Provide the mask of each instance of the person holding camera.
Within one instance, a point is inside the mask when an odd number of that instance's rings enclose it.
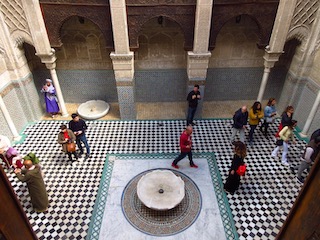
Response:
[[[193,90],[188,94],[187,98],[188,104],[187,124],[187,126],[190,125],[195,126],[193,125],[197,125],[193,122],[193,119],[197,109],[198,101],[199,100],[201,99],[201,95],[199,89],[199,85],[195,84]]]

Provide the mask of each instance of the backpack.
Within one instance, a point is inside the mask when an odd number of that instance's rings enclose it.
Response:
[[[244,164],[242,165],[240,165],[236,171],[236,173],[240,176],[244,176],[246,171],[246,165]]]

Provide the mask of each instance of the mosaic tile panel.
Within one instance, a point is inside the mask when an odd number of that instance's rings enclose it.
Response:
[[[211,69],[209,68],[207,72],[206,88],[205,91],[206,101],[240,100],[255,99],[258,93],[263,72],[263,68],[217,68]]]
[[[21,100],[18,96],[16,92],[16,89],[12,89],[3,99],[5,104],[13,122],[18,132],[22,131],[25,126],[27,125],[28,121],[27,116],[26,116],[22,106],[21,105]]]
[[[136,119],[136,109],[134,100],[134,88],[131,86],[118,86],[117,89],[119,101],[120,116],[122,120],[131,120]]]
[[[136,102],[163,102],[186,101],[186,85],[188,78],[187,74],[185,69],[172,69],[160,70],[157,69],[153,70],[135,70],[135,92]]]

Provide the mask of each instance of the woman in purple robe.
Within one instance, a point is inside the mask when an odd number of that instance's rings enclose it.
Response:
[[[55,89],[52,84],[52,80],[50,79],[46,79],[46,83],[41,90],[42,93],[44,93],[45,100],[46,106],[46,112],[50,114],[51,114],[52,118],[59,112],[59,108],[57,100],[56,93]]]

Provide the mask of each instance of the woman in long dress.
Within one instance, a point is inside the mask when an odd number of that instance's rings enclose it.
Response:
[[[52,117],[53,118],[59,111],[60,110],[58,105],[55,88],[53,87],[51,79],[46,79],[46,83],[41,90],[42,93],[44,93],[44,95],[46,106],[46,112],[50,114]]]
[[[239,167],[239,166],[244,165],[244,159],[246,155],[246,145],[240,141],[238,141],[234,143],[235,148],[234,150],[234,154],[231,166],[228,177],[225,182],[224,187],[225,191],[231,194],[235,194],[233,193],[239,188],[240,182],[240,177],[236,172]]]

